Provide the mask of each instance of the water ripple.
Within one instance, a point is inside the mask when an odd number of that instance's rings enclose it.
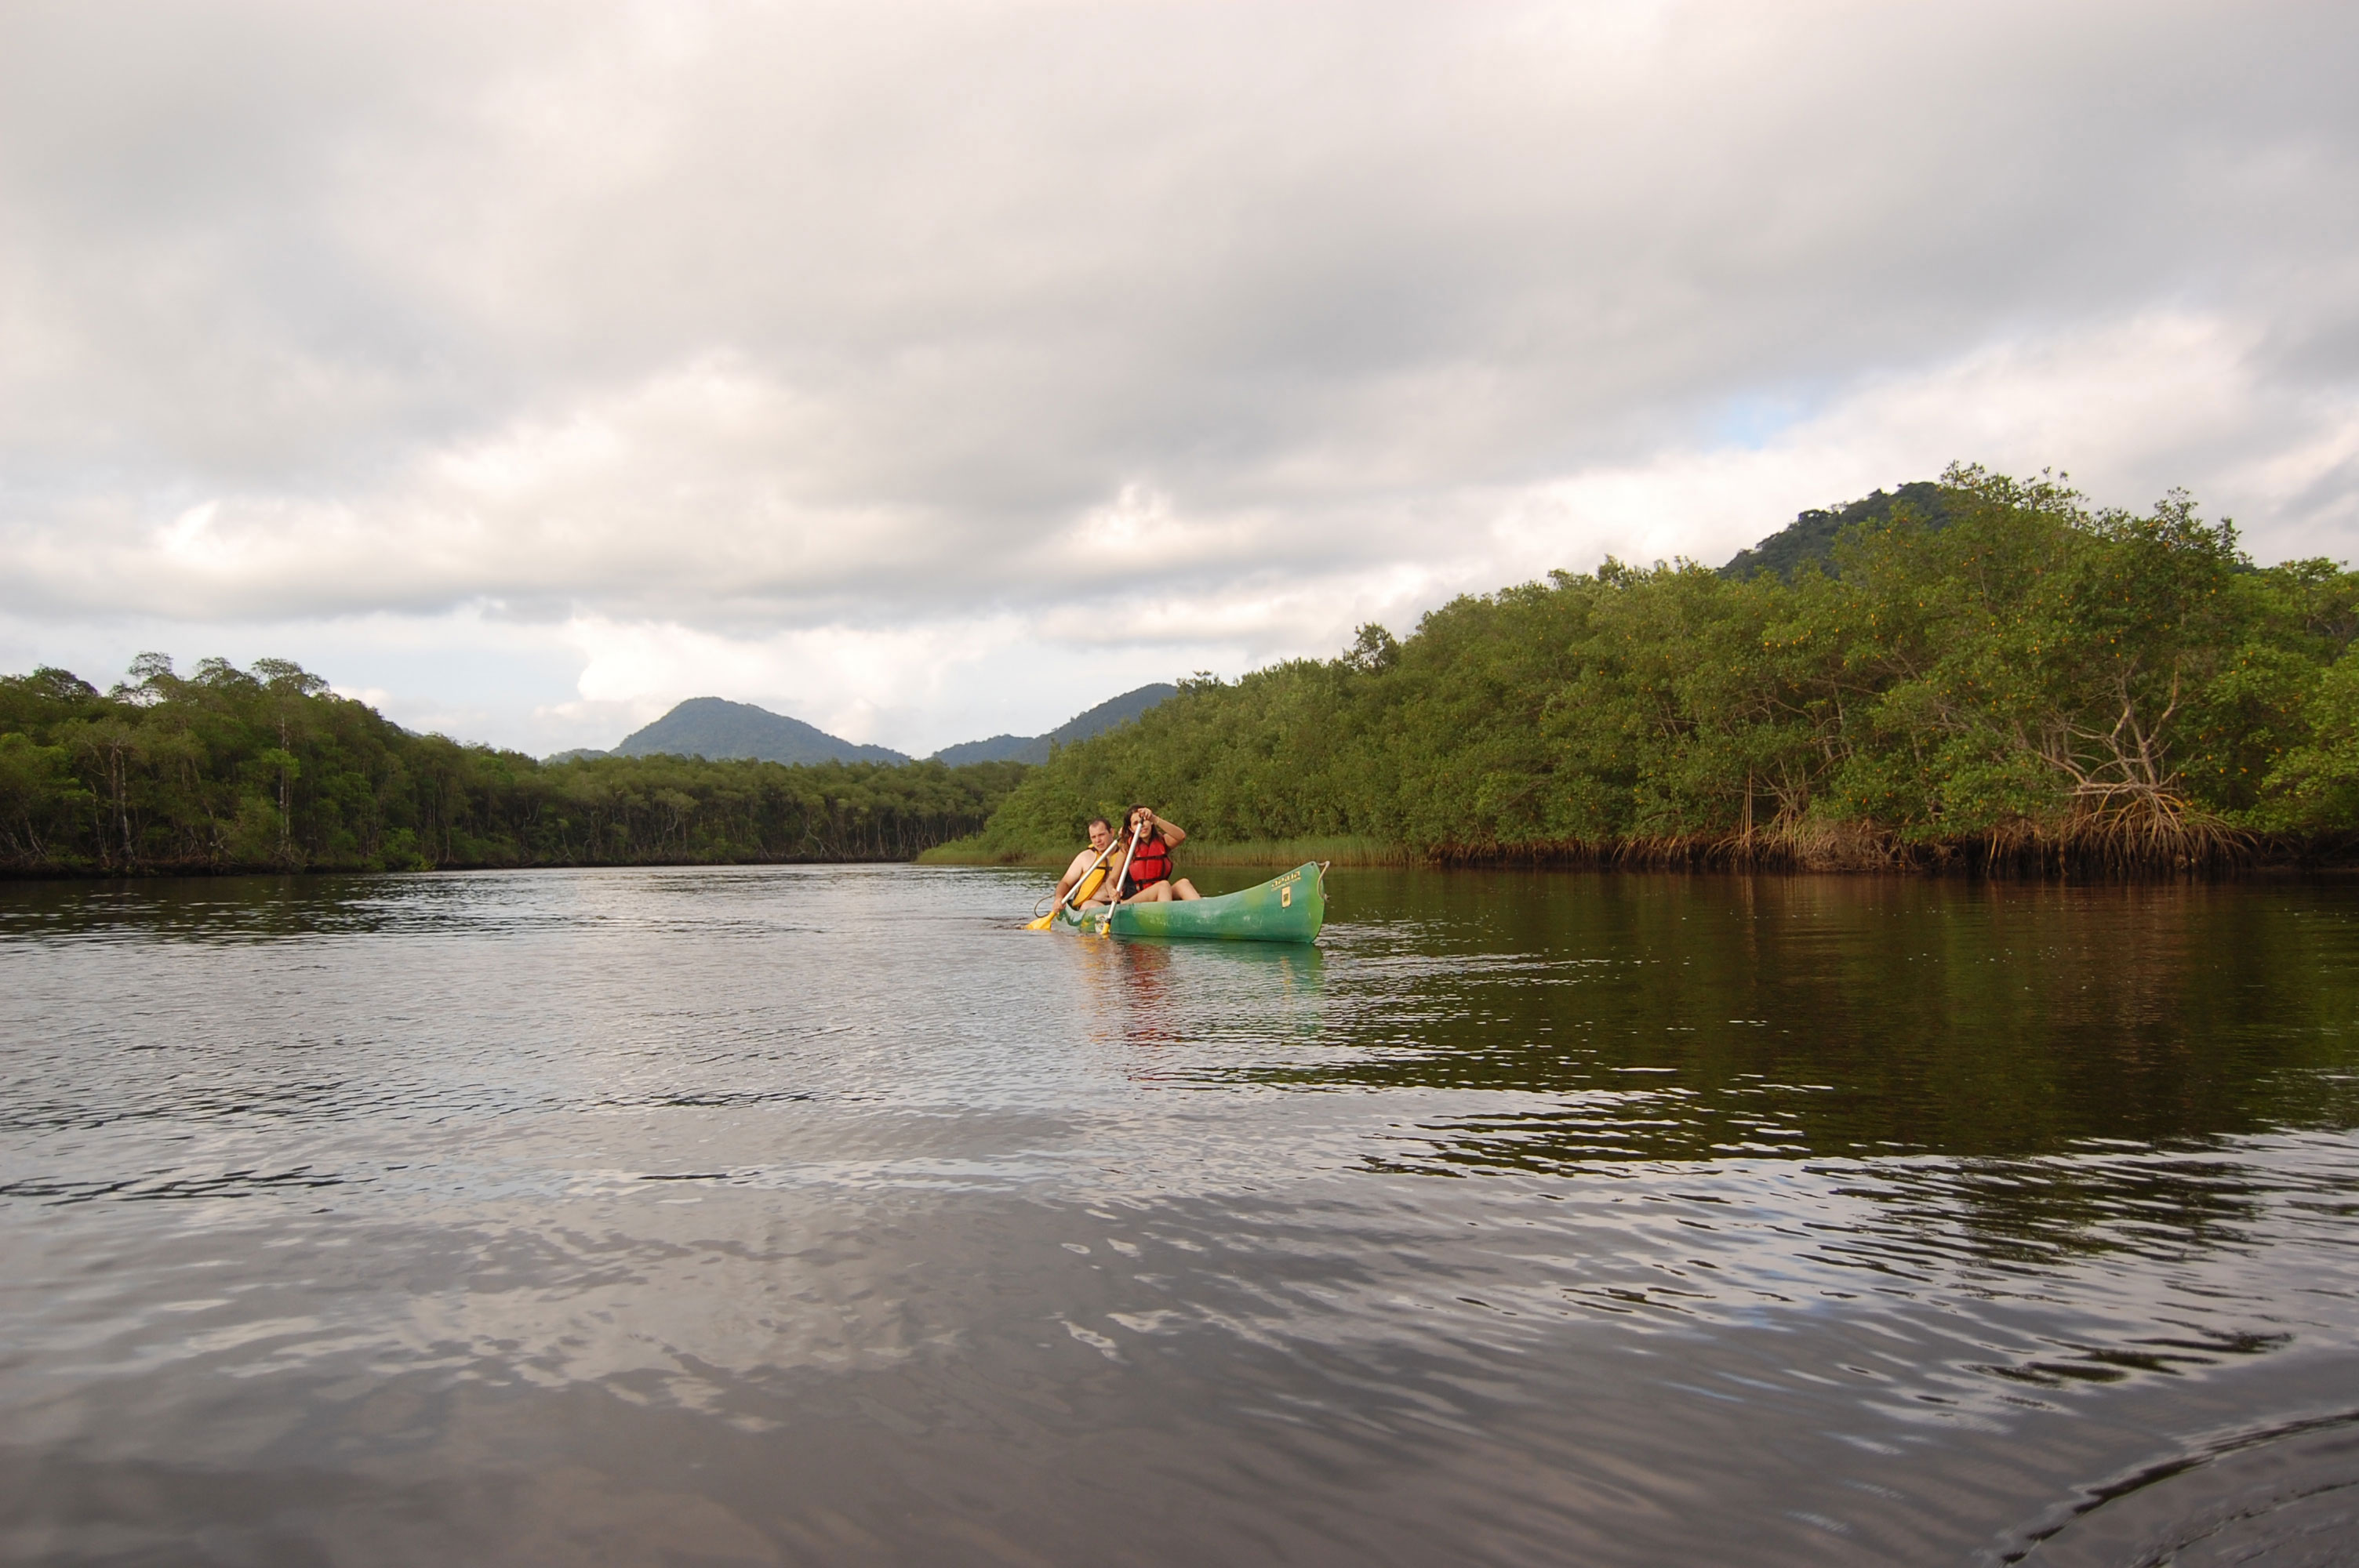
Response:
[[[1334,873],[1330,935],[1316,951],[1078,941],[1019,929],[1039,881],[1027,873],[793,868],[0,889],[1,1553],[29,1561],[133,1561],[196,1538],[221,1556],[567,1559],[575,1519],[608,1561],[654,1561],[694,1540],[718,1560],[1885,1562],[2063,1556],[2093,1541],[2169,1541],[2275,1483],[2170,1498],[2266,1448],[2331,1492],[2333,1452],[2234,1436],[2325,1433],[2317,1403],[2359,1371],[2359,929],[2343,889],[2020,889],[1905,882]]]

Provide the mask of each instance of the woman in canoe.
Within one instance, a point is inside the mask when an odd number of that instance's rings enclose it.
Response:
[[[1135,806],[1126,816],[1130,832],[1136,838],[1136,847],[1129,849],[1128,870],[1124,878],[1123,903],[1197,900],[1202,896],[1187,879],[1173,877],[1172,850],[1187,838],[1184,830],[1158,816],[1149,806]]]

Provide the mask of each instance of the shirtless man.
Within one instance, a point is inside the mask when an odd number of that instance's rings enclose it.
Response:
[[[1171,852],[1187,836],[1184,830],[1162,818],[1147,806],[1136,806],[1126,815],[1130,833],[1138,838],[1125,880],[1123,903],[1186,901],[1199,899],[1202,896],[1186,878],[1174,878]]]
[[[1103,817],[1094,817],[1087,825],[1089,847],[1076,856],[1057,885],[1057,903],[1060,907],[1068,893],[1087,876],[1100,856],[1114,840],[1114,832],[1109,822]],[[1106,903],[1106,888],[1120,869],[1121,850],[1106,857],[1103,875],[1097,878],[1080,906]]]

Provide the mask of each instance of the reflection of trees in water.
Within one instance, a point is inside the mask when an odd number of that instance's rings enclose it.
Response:
[[[2164,1264],[2184,1260],[2205,1249],[2257,1243],[2279,1184],[2250,1163],[2190,1153],[2180,1156],[2046,1158],[2029,1160],[1897,1161],[1863,1167],[1860,1180],[1835,1186],[1834,1193],[1873,1204],[1881,1233],[1911,1237],[1944,1260],[1962,1260],[2002,1272],[2043,1270],[2082,1258],[2125,1252]]]
[[[0,902],[0,936],[49,938],[133,934],[143,939],[232,942],[321,935],[367,934],[401,924],[391,903],[371,896],[373,879],[355,876],[310,877],[253,875],[211,878],[158,878],[119,882],[36,881],[9,885]],[[419,888],[432,885],[417,881],[403,886],[404,903],[416,903]]]
[[[1822,878],[1513,876],[1352,878],[1346,895],[1396,917],[1355,931],[1330,968],[1332,1025],[1360,1047],[1257,1068],[1267,1082],[1449,1093],[1367,1162],[1391,1172],[1609,1177],[1637,1166],[1810,1159],[1852,1198],[1850,1229],[1811,1232],[1812,1255],[1899,1283],[1981,1272],[1995,1281],[2125,1253],[2161,1264],[2243,1246],[2303,1204],[2342,1204],[2333,1152],[2305,1165],[2298,1196],[2264,1167],[2204,1152],[2225,1139],[2359,1128],[2358,993],[2343,908],[2328,891],[2189,884],[2096,888]],[[2074,1375],[2102,1376],[2121,1358],[2220,1353],[2157,1343],[2110,1348]]]
[[[1930,1152],[1978,1157],[2040,1154],[2109,1137],[2145,1146],[2296,1127],[2359,1126],[2359,1086],[2351,1079],[2359,976],[2346,960],[2343,911],[2325,893],[2193,884],[2093,888],[1867,879],[1364,874],[1345,885],[1352,903],[1395,916],[1335,957],[1330,980],[1333,1023],[1363,1048],[1265,1069],[1271,1082],[1487,1091],[1513,1097],[1498,1109],[1428,1124],[1435,1163],[1547,1171],[1604,1159],[1689,1160],[1730,1155]]]
[[[2043,1279],[2091,1263],[2117,1270],[2130,1286],[2124,1305],[2132,1330],[2104,1337],[2044,1337],[2036,1346],[1964,1369],[2037,1388],[2118,1381],[2137,1373],[2174,1373],[2280,1348],[2294,1337],[2285,1329],[2228,1326],[2242,1303],[2235,1295],[2200,1282],[2206,1254],[2264,1249],[2321,1227],[2315,1209],[2359,1195],[2359,1170],[2339,1148],[2301,1162],[2298,1175],[2272,1169],[2259,1158],[2229,1158],[2191,1150],[2155,1153],[2096,1152],[2022,1160],[1900,1160],[1838,1171],[1833,1195],[1862,1201],[1857,1219],[1813,1237],[1819,1261],[1864,1272],[1877,1289],[1927,1296],[1962,1291],[1979,1299],[2043,1294]]]
[[[429,876],[382,874],[229,875],[215,877],[158,877],[106,882],[62,881],[0,883],[0,939],[92,937],[200,943],[249,943],[294,938],[476,931],[495,923],[504,935],[527,930],[572,931],[595,918],[592,899],[639,896],[667,888],[663,872],[624,872],[638,879],[619,895],[602,886],[598,871],[450,873]],[[687,886],[690,872],[671,877],[673,886]]]
[[[2139,1374],[2172,1374],[2279,1349],[2303,1335],[2310,1309],[2255,1282],[2252,1259],[2288,1247],[2327,1297],[2343,1295],[2337,1275],[2316,1262],[2343,1246],[2340,1227],[2359,1198],[2359,1160],[2347,1141],[2328,1137],[2298,1150],[2244,1145],[2235,1157],[2196,1151],[1967,1161],[1933,1157],[1811,1162],[1810,1182],[1788,1182],[1762,1167],[1623,1167],[1641,1200],[1665,1206],[1656,1226],[1698,1224],[1779,1255],[1769,1268],[1638,1249],[1640,1263],[1565,1290],[1565,1298],[1603,1314],[1712,1319],[1750,1314],[1764,1300],[1860,1299],[1916,1303],[1969,1325],[1978,1354],[1951,1364],[1950,1390],[1994,1377],[2017,1390],[2117,1381]],[[1991,1303],[2050,1303],[2061,1298],[2082,1305],[2068,1329],[2036,1304],[2030,1322],[1993,1314]]]

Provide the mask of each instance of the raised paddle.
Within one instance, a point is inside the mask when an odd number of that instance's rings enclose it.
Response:
[[[1057,903],[1049,913],[1027,923],[1027,929],[1046,930],[1051,926],[1057,914],[1071,902],[1081,897],[1084,890],[1090,887],[1090,876],[1096,872],[1116,846],[1118,839],[1110,839],[1108,844],[1091,863],[1082,875],[1066,894],[1060,895]]]
[[[1143,836],[1134,825],[1119,874],[1114,881],[1109,894],[1107,912],[1101,921],[1098,934],[1102,938],[1110,936],[1112,914],[1120,906],[1122,892],[1126,883],[1131,862],[1135,856],[1136,848]]]

